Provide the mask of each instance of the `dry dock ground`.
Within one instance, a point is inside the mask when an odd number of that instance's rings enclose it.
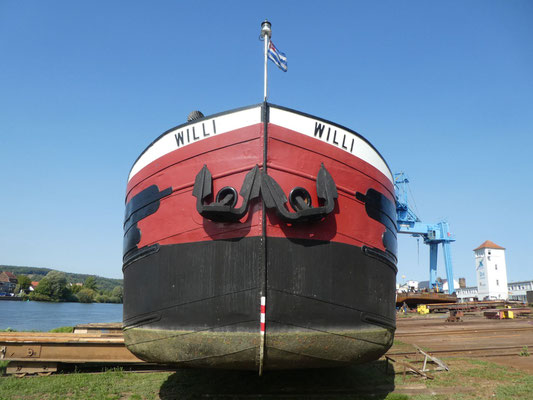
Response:
[[[0,377],[0,399],[213,399],[415,399],[533,399],[533,355],[526,356],[533,348],[533,320],[488,320],[478,316],[467,316],[464,322],[445,323],[446,315],[417,317],[399,317],[395,343],[388,353],[396,362],[381,360],[361,366],[323,370],[267,372],[262,378],[251,372],[232,371],[194,370],[130,372],[120,369],[111,369],[101,372],[90,372],[83,369],[68,373],[60,373],[46,377]],[[414,345],[439,358],[449,367],[449,371],[427,371],[428,378],[410,372],[405,364],[421,370],[423,358]]]
[[[463,317],[463,322],[451,323],[445,323],[446,315],[441,314],[433,318],[422,317],[404,318],[398,318],[397,323],[396,340],[404,343],[417,345],[428,350],[438,357],[459,357],[474,358],[523,369],[533,374],[533,357],[520,356],[520,353],[529,351],[533,352],[533,319],[514,319],[490,320],[480,316],[469,316]],[[394,353],[396,349],[392,348],[388,353]]]

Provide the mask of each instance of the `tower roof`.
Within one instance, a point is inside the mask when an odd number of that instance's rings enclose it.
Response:
[[[506,249],[502,247],[489,240],[487,240],[484,242],[479,246],[472,251],[474,251],[479,250],[484,248],[497,249],[501,249],[505,250]]]

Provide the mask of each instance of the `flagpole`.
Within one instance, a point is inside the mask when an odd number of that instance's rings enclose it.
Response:
[[[269,40],[271,36],[271,23],[266,19],[261,25],[261,36],[264,41],[264,102],[268,101],[267,100],[267,88],[268,76],[267,72],[268,58],[268,48]]]
[[[267,99],[267,91],[268,75],[267,71],[268,59],[268,44],[269,40],[268,36],[265,35],[264,46],[264,100],[266,103]]]

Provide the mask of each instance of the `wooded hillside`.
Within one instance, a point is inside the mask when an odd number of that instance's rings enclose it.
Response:
[[[117,286],[123,286],[123,279],[118,279],[108,278],[87,274],[70,273],[68,272],[60,271],[66,275],[68,283],[83,283],[89,276],[93,276],[96,282],[96,286],[101,290],[112,290]],[[22,275],[20,274],[28,275],[32,281],[39,281],[51,271],[56,271],[56,270],[48,268],[21,266],[0,265],[0,271],[9,271],[16,275]]]

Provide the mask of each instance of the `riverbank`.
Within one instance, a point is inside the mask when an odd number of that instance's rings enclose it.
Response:
[[[60,300],[51,300],[33,299],[27,296],[23,297],[13,296],[0,296],[0,302],[1,300],[8,301],[22,301],[29,302],[52,303],[81,303],[80,301]],[[85,304],[93,304],[97,303],[108,304],[123,304],[123,302],[122,301],[112,302],[104,302],[92,301],[90,302],[85,302]]]
[[[0,296],[0,301],[22,301],[24,300],[20,297],[12,296]]]

